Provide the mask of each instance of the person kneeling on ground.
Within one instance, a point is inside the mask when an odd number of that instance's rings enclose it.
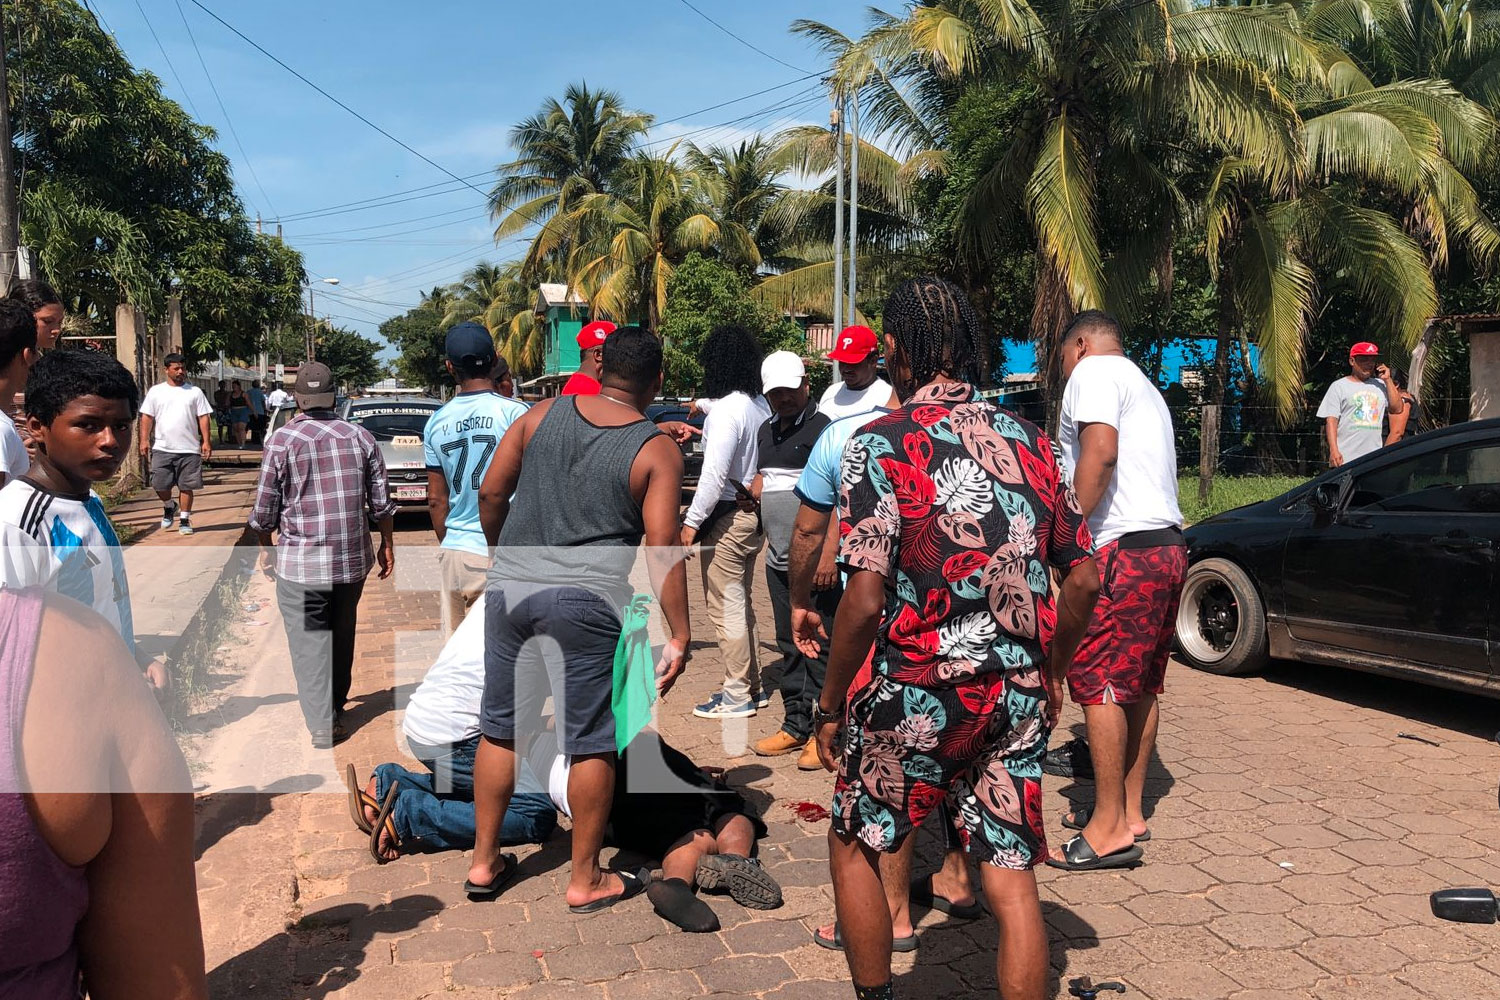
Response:
[[[662,861],[663,878],[646,891],[658,913],[685,930],[711,932],[720,928],[716,914],[693,894],[692,887],[726,890],[736,902],[751,908],[770,909],[782,904],[781,888],[752,856],[756,840],[765,835],[765,824],[750,815],[742,797],[647,728],[620,757],[605,842]],[[428,770],[418,774],[396,763],[379,764],[361,789],[351,763],[346,774],[353,822],[370,836],[371,854],[382,864],[411,851],[469,850],[474,844],[473,765],[479,737],[479,713],[484,680],[484,601],[482,595],[443,649],[407,705],[403,727],[410,751]],[[570,757],[559,753],[555,731],[538,735],[518,763],[517,789],[504,815],[500,839],[507,844],[545,842],[555,829],[558,809],[571,816],[567,792]]]

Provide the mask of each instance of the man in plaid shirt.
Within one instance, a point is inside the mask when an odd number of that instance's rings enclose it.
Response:
[[[375,439],[366,430],[335,415],[334,378],[326,365],[312,361],[301,365],[293,392],[301,413],[267,440],[250,526],[262,543],[260,569],[277,578],[277,597],[287,632],[301,708],[315,748],[326,749],[348,737],[341,715],[350,690],[359,598],[372,565],[378,563],[380,580],[390,577],[394,567],[393,528],[394,503],[390,500],[385,466]],[[373,549],[366,517],[377,522],[381,538],[378,551]],[[280,532],[276,550],[272,548],[272,532]]]

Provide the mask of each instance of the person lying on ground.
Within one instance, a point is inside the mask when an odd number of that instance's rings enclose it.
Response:
[[[160,711],[143,685],[114,625],[74,600],[34,588],[0,590],[0,839],[0,997],[51,1000],[206,1000],[205,960],[194,873],[194,818],[190,774]]]

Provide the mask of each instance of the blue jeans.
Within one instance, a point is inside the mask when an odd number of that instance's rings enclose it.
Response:
[[[428,769],[428,773],[414,773],[396,763],[381,764],[375,770],[377,801],[382,801],[393,783],[400,788],[392,816],[398,836],[405,848],[431,851],[472,849],[475,835],[473,772],[478,736],[457,744],[432,747],[409,740],[410,752]],[[501,840],[505,844],[542,843],[548,839],[557,825],[556,808],[546,793],[519,791],[513,795],[502,823]]]

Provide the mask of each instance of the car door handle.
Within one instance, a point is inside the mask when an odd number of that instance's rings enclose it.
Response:
[[[1462,535],[1432,536],[1430,543],[1447,551],[1454,552],[1474,551],[1491,548],[1494,544],[1492,540],[1488,539]]]

